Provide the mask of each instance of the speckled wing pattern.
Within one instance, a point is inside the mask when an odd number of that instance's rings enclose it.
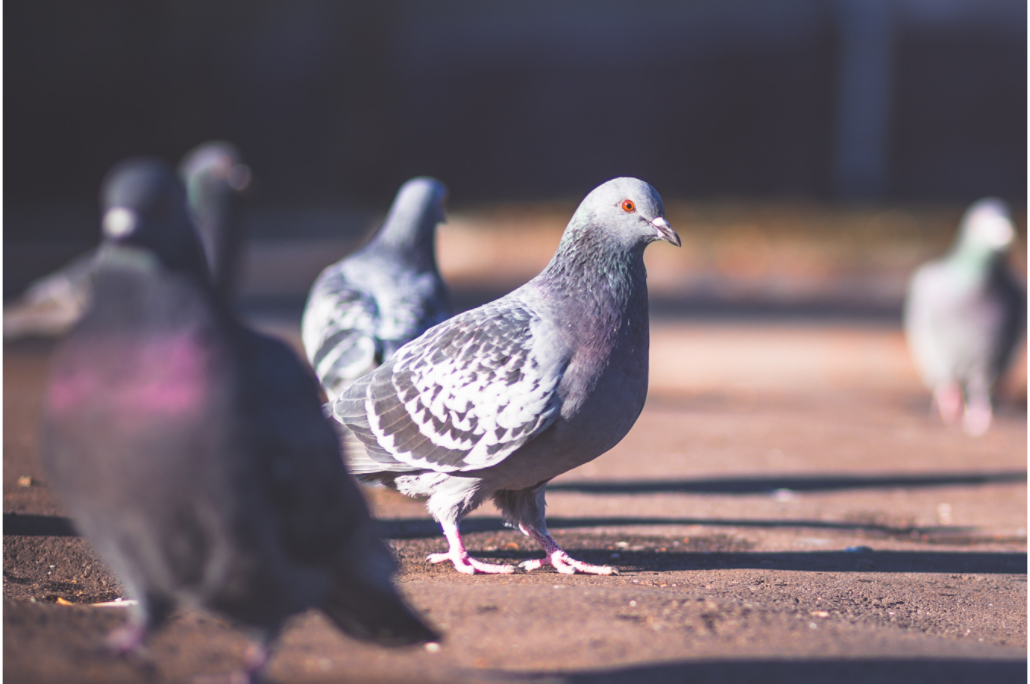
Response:
[[[316,282],[305,310],[302,325],[303,344],[318,378],[332,398],[344,391],[350,383],[388,360],[398,348],[449,317],[449,307],[445,297],[435,291],[434,277],[426,274],[395,273],[381,263],[372,263],[373,268],[358,264],[343,264],[327,273]]]
[[[333,405],[333,415],[351,430],[364,445],[370,458],[384,464],[384,470],[399,470],[398,465],[442,472],[478,470],[498,463],[554,422],[561,407],[557,389],[570,357],[553,328],[522,303],[508,298],[452,318],[400,349],[388,363],[354,383]]]
[[[378,307],[373,297],[350,284],[341,269],[327,274],[316,283],[304,313],[302,324],[303,344],[316,375],[324,387],[335,395],[351,380],[373,369],[382,355],[375,336],[378,313]]]

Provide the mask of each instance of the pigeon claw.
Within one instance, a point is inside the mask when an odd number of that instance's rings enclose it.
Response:
[[[130,621],[122,625],[107,635],[104,641],[104,645],[110,654],[119,657],[125,656],[138,651],[141,647],[147,632],[146,627],[140,622],[130,619]]]
[[[964,431],[971,436],[980,436],[984,434],[989,430],[992,420],[992,409],[989,402],[983,403],[972,402],[966,406],[962,422]]]
[[[578,573],[600,575],[618,575],[618,570],[610,566],[601,566],[589,564],[572,558],[561,549],[552,552],[543,558],[526,561],[520,564],[521,568],[528,572],[538,569],[548,564],[553,566],[559,574],[573,574]]]
[[[514,567],[509,565],[487,563],[465,555],[456,556],[449,553],[435,553],[427,556],[426,561],[433,564],[437,564],[450,561],[459,573],[470,575],[478,573],[487,574],[510,574],[514,572]]]

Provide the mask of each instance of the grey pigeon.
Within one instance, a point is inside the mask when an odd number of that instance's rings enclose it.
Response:
[[[1016,237],[1006,204],[998,199],[984,199],[972,205],[962,219],[958,237],[950,253],[940,260],[928,262],[917,269],[910,282],[904,312],[904,327],[910,351],[923,380],[933,392],[934,401],[942,419],[949,425],[961,421],[968,434],[981,434],[989,428],[992,418],[991,389],[1010,360],[1015,345],[1025,328],[1025,291],[1015,282],[1006,265],[1006,253]]]
[[[267,658],[266,646],[291,614],[318,606],[347,634],[385,644],[405,644],[436,638],[402,602],[391,583],[394,560],[378,536],[359,489],[343,467],[338,439],[322,413],[317,382],[302,363],[284,344],[244,328],[211,289],[198,239],[188,219],[183,188],[169,167],[157,160],[127,160],[112,171],[104,184],[104,243],[97,259],[92,305],[56,354],[45,396],[40,449],[52,484],[79,528],[139,602],[130,622],[109,637],[109,645],[118,652],[132,650],[180,604],[200,605],[239,622],[254,643],[247,656],[246,677],[261,673]]]
[[[240,249],[243,239],[239,217],[238,193],[246,187],[250,179],[249,168],[240,163],[238,151],[228,143],[216,141],[200,145],[185,156],[180,166],[183,181],[187,186],[191,214],[202,237],[212,274],[218,289],[223,295],[229,294],[237,276]],[[78,256],[61,268],[31,283],[19,300],[4,308],[4,337],[10,339],[28,335],[57,336],[65,334],[79,319],[88,306],[90,294],[90,281],[96,250],[91,250]]]
[[[426,496],[428,511],[441,523],[450,551],[428,557],[431,563],[451,561],[460,573],[509,573],[515,569],[469,558],[458,529],[460,519],[491,497],[509,523],[537,541],[547,555],[521,564],[529,571],[550,563],[561,573],[612,574],[611,567],[590,565],[569,557],[547,532],[544,517],[546,482],[607,452],[625,436],[638,418],[647,395],[649,330],[644,247],[663,239],[679,247],[680,239],[665,220],[662,199],[648,183],[627,177],[605,182],[586,197],[573,216],[549,265],[533,280],[503,298],[453,317],[401,348],[382,366],[358,380],[327,409],[341,424],[341,432],[366,448],[347,451],[348,467],[361,481],[382,483],[410,496]]]
[[[302,340],[307,355],[330,400],[334,399],[355,380],[388,360],[400,347],[450,317],[449,294],[438,270],[435,254],[436,226],[445,220],[444,203],[447,192],[443,184],[432,178],[419,177],[408,181],[401,187],[383,225],[362,249],[323,270],[312,287],[302,318]]]
[[[199,146],[185,155],[179,166],[180,176],[186,185],[190,213],[202,243],[215,289],[224,296],[230,296],[237,283],[242,248],[245,242],[241,217],[241,203],[235,198],[250,184],[251,174],[249,167],[242,163],[239,152],[232,144],[222,141],[210,141]]]

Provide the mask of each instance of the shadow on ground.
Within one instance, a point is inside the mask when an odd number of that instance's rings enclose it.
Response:
[[[831,491],[878,488],[915,488],[1028,482],[1026,470],[991,473],[924,474],[873,476],[829,476],[720,478],[703,480],[603,481],[564,482],[548,484],[548,491],[571,491],[595,494],[643,494],[666,493],[740,494],[771,493],[781,489],[800,492]]]
[[[751,681],[767,684],[805,682],[834,682],[838,684],[938,684],[943,681],[953,684],[979,684],[985,680],[993,683],[1026,682],[1026,660],[870,659],[793,661],[781,660],[710,661],[673,663],[639,666],[602,671],[553,674],[536,674],[524,677],[509,675],[511,681],[532,681],[568,684],[610,684],[629,682],[636,684],[666,684],[672,682],[704,682],[708,684]]]

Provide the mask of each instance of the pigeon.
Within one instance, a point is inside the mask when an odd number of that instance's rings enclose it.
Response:
[[[339,422],[338,433],[365,449],[348,449],[346,462],[359,481],[387,485],[408,496],[427,497],[427,509],[442,526],[450,550],[427,558],[432,564],[450,561],[461,574],[514,572],[513,566],[491,564],[468,556],[458,528],[460,519],[488,499],[494,500],[508,524],[534,539],[544,549],[545,557],[520,564],[528,572],[549,563],[560,573],[614,574],[612,567],[591,565],[571,558],[548,533],[544,518],[546,484],[552,478],[596,458],[616,445],[637,421],[647,395],[649,331],[647,289],[643,253],[647,244],[662,239],[679,247],[681,241],[665,219],[662,199],[648,183],[632,178],[616,178],[591,191],[576,210],[549,265],[538,276],[505,297],[453,317],[397,350],[383,365],[358,380],[324,410]]]
[[[212,275],[221,293],[228,296],[236,279],[242,237],[237,196],[250,182],[250,169],[239,162],[239,153],[228,143],[215,141],[200,145],[185,156],[179,168],[187,187],[191,214],[203,239]],[[56,271],[32,282],[18,301],[4,308],[4,337],[10,339],[29,335],[60,336],[66,333],[83,314],[89,303],[90,281],[96,250],[91,250],[76,257]]]
[[[249,167],[241,163],[238,151],[230,143],[211,140],[186,153],[179,167],[180,176],[186,185],[190,212],[204,248],[210,273],[216,290],[226,297],[230,296],[237,281],[242,246],[244,242],[243,227],[240,218],[240,203],[235,200],[236,195],[246,189],[250,182],[251,174]]]
[[[262,674],[269,645],[289,615],[317,606],[346,634],[386,645],[436,640],[436,636],[400,599],[391,581],[396,563],[379,537],[358,486],[345,470],[336,433],[322,414],[318,383],[304,364],[282,343],[249,330],[235,318],[209,282],[205,256],[187,214],[184,188],[167,164],[151,159],[134,159],[116,166],[104,182],[104,240],[96,261],[93,303],[56,353],[45,395],[41,429],[41,454],[52,484],[80,530],[138,601],[130,621],[107,638],[115,653],[131,652],[181,604],[205,607],[238,622],[252,640],[243,673],[247,681]]]
[[[924,382],[933,391],[933,400],[943,421],[947,424],[961,423],[968,434],[979,435],[988,430],[992,420],[991,390],[1011,358],[1015,345],[1025,328],[1026,295],[1006,267],[1006,254],[1015,238],[1015,232],[1006,203],[989,197],[974,203],[964,215],[956,241],[950,253],[943,258],[920,266],[910,280],[904,310],[904,328],[909,349]]]
[[[362,249],[323,270],[313,285],[302,317],[302,340],[307,356],[330,400],[334,399],[354,381],[385,362],[403,345],[451,316],[448,290],[440,275],[435,258],[435,237],[437,224],[445,221],[444,204],[447,192],[443,184],[433,178],[419,177],[408,181],[400,189],[383,225]]]

